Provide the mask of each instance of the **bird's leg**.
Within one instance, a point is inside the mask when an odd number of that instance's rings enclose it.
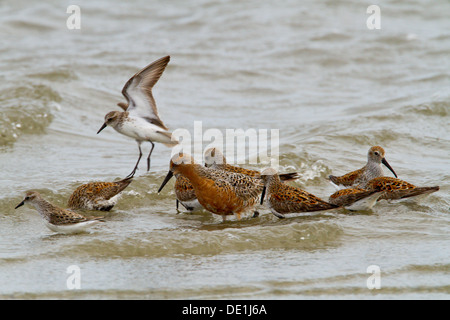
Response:
[[[152,147],[149,154],[147,158],[147,171],[151,170],[150,169],[150,158],[155,145],[154,144],[152,141],[148,141],[152,144]]]
[[[140,143],[138,143],[139,153],[139,157],[137,162],[133,170],[126,178],[128,178],[133,177],[138,167],[138,165],[142,156],[142,152],[141,148]]]

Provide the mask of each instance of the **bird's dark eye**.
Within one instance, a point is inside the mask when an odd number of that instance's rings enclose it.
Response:
[[[373,153],[378,156],[380,154],[378,153],[380,152],[376,151]]]
[[[29,200],[29,199],[28,195],[26,198],[25,196],[25,200]]]

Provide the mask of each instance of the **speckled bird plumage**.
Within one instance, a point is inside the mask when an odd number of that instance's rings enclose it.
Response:
[[[96,210],[107,211],[111,210],[116,203],[119,195],[132,181],[132,176],[119,181],[113,182],[93,182],[81,185],[73,192],[68,201],[68,207],[74,209]]]
[[[343,189],[337,191],[331,195],[328,200],[329,203],[339,206],[341,206],[349,210],[370,210],[376,203],[378,199],[382,196],[383,192],[375,190],[368,190],[360,188],[354,187]]]
[[[186,154],[174,156],[171,161],[169,173],[161,186],[159,191],[161,190],[173,174],[180,174],[188,178],[194,189],[199,203],[207,210],[213,213],[220,215],[225,219],[226,216],[235,214],[239,220],[244,211],[251,209],[258,201],[259,195],[263,186],[261,180],[253,178],[243,174],[226,172],[226,171],[209,168],[194,163],[191,157]]]
[[[373,179],[367,184],[366,189],[369,190],[383,191],[384,192],[380,198],[380,200],[397,200],[427,194],[438,191],[440,188],[439,186],[427,187],[418,187],[406,181],[397,178],[387,177],[379,177],[374,179]]]
[[[27,192],[23,201],[16,206],[16,209],[25,204],[28,203],[34,206],[43,219],[47,222],[47,227],[53,231],[65,233],[71,233],[83,231],[87,227],[94,223],[102,221],[103,217],[86,217],[76,212],[58,207],[45,200],[38,192],[34,191]]]
[[[281,183],[281,182],[277,173],[274,169],[265,169],[261,174],[266,189],[265,194],[266,202],[274,215],[280,218],[285,218],[288,214],[321,211],[338,208],[338,206],[329,203],[316,196],[296,187]]]
[[[347,187],[352,186],[360,187],[361,188],[365,188],[367,183],[371,180],[378,177],[384,176],[384,173],[381,164],[383,164],[389,168],[397,178],[397,175],[386,160],[385,157],[385,152],[383,148],[379,146],[374,146],[369,149],[368,154],[368,160],[366,165],[360,169],[353,171],[341,176],[336,176],[330,175],[329,178],[334,185]]]
[[[175,175],[176,179],[174,186],[174,189],[177,200],[177,204],[181,203],[185,209],[189,211],[193,211],[202,210],[203,206],[199,203],[194,188],[190,182],[188,178],[185,177],[180,174]],[[178,204],[177,207],[178,210]]]
[[[211,168],[219,170],[223,170],[229,172],[244,174],[256,178],[261,178],[261,173],[256,170],[248,169],[228,164],[226,159],[222,152],[217,148],[213,147],[206,150],[205,153],[205,166]],[[294,172],[294,173],[279,174],[280,180],[283,181],[290,181],[298,179],[299,177],[298,173]]]

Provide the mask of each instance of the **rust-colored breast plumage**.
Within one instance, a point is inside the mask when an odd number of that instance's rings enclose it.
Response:
[[[190,168],[189,178],[195,189],[195,192],[201,205],[208,210],[214,213],[222,215],[228,215],[235,214],[239,217],[240,213],[256,204],[263,187],[262,183],[260,179],[255,179],[247,175],[209,168],[197,165]]]
[[[237,196],[230,184],[223,181],[219,181],[209,180],[207,183],[205,180],[205,184],[198,193],[198,199],[200,203],[208,210],[216,214],[223,215],[230,215],[236,213],[240,213],[244,209],[245,205],[243,199]],[[206,187],[204,186],[209,185]]]

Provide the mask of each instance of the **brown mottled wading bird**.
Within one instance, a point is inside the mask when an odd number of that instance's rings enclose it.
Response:
[[[240,219],[242,213],[253,208],[258,201],[260,193],[263,187],[260,179],[255,179],[243,174],[226,172],[222,170],[211,169],[195,163],[190,155],[184,154],[178,154],[173,156],[170,162],[170,169],[166,177],[157,192],[161,191],[173,175],[179,175],[185,176],[189,180],[193,187],[199,203],[207,210],[222,217],[224,222],[228,216],[233,215]]]
[[[82,232],[92,225],[101,221],[105,217],[87,217],[70,210],[60,208],[43,199],[39,193],[35,191],[28,191],[25,196],[22,202],[21,202],[14,208],[16,209],[27,203],[32,204],[45,221],[48,228],[53,231],[59,233],[70,234]]]
[[[354,187],[338,190],[329,197],[328,202],[335,205],[344,207],[345,209],[353,211],[369,210],[375,205],[379,198],[383,195],[384,191],[372,190],[368,190],[360,188]]]
[[[180,202],[188,211],[194,211],[204,209],[200,204],[195,194],[195,191],[192,185],[187,178],[177,173],[174,188],[177,199],[176,201],[177,209]],[[226,159],[220,150],[216,148],[210,148],[205,151],[205,167],[230,172],[244,174],[256,178],[260,178],[260,172],[256,170],[252,170],[230,165],[226,163]],[[285,174],[280,174],[280,179],[283,181],[289,181],[297,179],[299,177],[298,173],[289,173]],[[256,211],[254,216],[260,214]]]
[[[343,187],[355,186],[361,188],[365,188],[366,184],[371,180],[375,178],[384,176],[383,170],[381,164],[384,164],[394,175],[397,179],[397,175],[385,158],[385,152],[383,148],[379,146],[374,146],[369,149],[368,154],[368,160],[366,165],[360,169],[351,172],[339,177],[332,175],[329,176],[330,181],[336,186],[345,186]]]
[[[366,189],[372,191],[383,191],[383,193],[379,199],[380,200],[397,200],[420,196],[425,196],[430,194],[439,190],[440,188],[439,186],[425,187],[418,187],[410,183],[400,179],[389,177],[379,177],[374,179],[373,179],[366,185]]]
[[[199,202],[195,193],[195,190],[193,186],[190,182],[189,179],[180,174],[175,174],[176,179],[174,189],[176,197],[176,208],[178,212],[179,207],[179,203],[181,203],[185,209],[192,212],[205,209]]]
[[[277,171],[272,168],[268,168],[262,171],[261,175],[264,185],[261,197],[261,204],[263,204],[264,199],[266,196],[268,206],[273,214],[279,218],[295,217],[307,212],[312,212],[329,210],[339,208],[340,206],[329,203],[321,199],[316,196],[296,187],[281,183]]]
[[[366,185],[366,189],[354,187],[339,190],[329,197],[329,202],[341,206],[342,206],[349,210],[370,210],[379,200],[398,200],[415,197],[421,199],[430,194],[439,190],[439,186],[427,187],[418,187],[403,180],[391,177],[378,177],[369,181]]]
[[[132,182],[133,177],[130,177],[114,182],[91,182],[80,186],[73,192],[68,201],[68,207],[72,209],[99,210],[102,211],[108,211],[112,209],[117,202],[121,192]]]
[[[98,131],[97,134],[108,126],[112,127],[118,132],[132,138],[137,142],[139,150],[139,156],[136,165],[128,177],[134,176],[142,156],[141,144],[147,140],[152,146],[147,159],[147,171],[150,171],[150,158],[154,148],[154,142],[162,143],[169,147],[175,146],[178,142],[172,138],[172,134],[160,118],[158,112],[156,104],[152,94],[152,89],[161,76],[167,65],[170,60],[170,56],[166,56],[157,60],[144,68],[127,81],[122,91],[122,93],[127,100],[126,104],[122,102],[118,104],[124,111],[112,111],[106,114],[104,123]]]

